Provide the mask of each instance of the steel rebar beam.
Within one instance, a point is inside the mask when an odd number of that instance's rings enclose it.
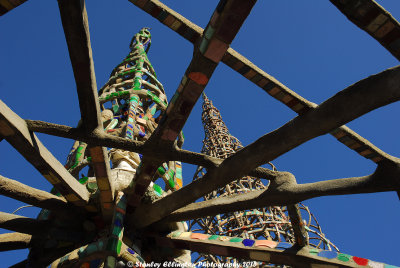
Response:
[[[217,168],[210,171],[203,177],[177,191],[150,205],[143,205],[137,209],[134,218],[146,212],[146,219],[137,224],[145,226],[161,219],[173,211],[194,201],[208,193],[225,185],[234,180],[243,176],[254,168],[270,161],[309,140],[329,132],[333,129],[378,108],[400,100],[400,65],[362,80],[350,86],[324,102],[317,108],[295,118],[276,130],[265,135],[228,158]],[[396,166],[399,158],[390,157],[381,163],[389,163]]]
[[[394,17],[374,0],[362,0],[358,1],[344,0],[329,0],[334,5],[352,22],[361,29],[368,33],[372,37],[380,43],[384,47],[395,57],[400,61],[400,24]]]
[[[283,243],[285,247],[280,247],[277,242],[266,240],[248,240],[253,242],[253,246],[245,246],[242,242],[229,242],[230,237],[226,240],[222,241],[218,239],[208,239],[209,235],[190,233],[185,233],[167,236],[169,237],[155,237],[155,241],[159,246],[180,249],[185,249],[201,253],[208,254],[230,257],[236,257],[243,260],[267,262],[268,263],[290,265],[296,267],[362,267],[351,261],[345,262],[336,258],[322,258],[316,255],[320,251],[307,247],[303,247],[293,246],[287,243]],[[240,241],[244,239],[237,239]]]
[[[31,205],[42,208],[46,209],[59,211],[68,209],[68,205],[67,201],[63,198],[41,190],[31,187],[14,180],[4,177],[0,175],[0,194]]]
[[[7,213],[0,212],[0,228],[3,228],[9,230],[26,234],[30,234],[33,235],[38,234],[42,234],[48,230],[49,226],[49,221],[42,221],[25,217]]]
[[[22,119],[1,101],[0,102],[0,132],[10,144],[42,174],[67,200],[72,203],[79,206],[83,206],[88,202],[89,196],[87,189],[78,182],[64,167],[47,149],[34,134],[28,128],[25,121]]]
[[[0,3],[0,16],[4,15],[5,14],[13,9],[17,7],[23,3],[27,1],[28,0],[1,0]]]
[[[90,133],[96,129],[102,130],[102,126],[96,81],[90,41],[90,37],[87,13],[84,0],[58,0],[59,8],[63,27],[76,83],[77,90],[82,118],[82,128]],[[110,166],[108,156],[105,148],[99,147],[91,147],[89,150],[92,157],[93,166],[100,192],[100,200],[103,216],[104,218],[109,220],[112,215],[112,206],[114,198],[114,187],[110,178]]]
[[[147,143],[153,144],[160,143],[170,147],[177,138],[188,118],[192,109],[206,86],[214,71],[254,5],[256,1],[227,0],[229,1],[220,1],[209,22],[206,28],[206,35],[195,45],[193,57],[177,90],[171,100],[163,117]],[[162,162],[144,159],[142,164],[144,168],[137,173],[134,185],[130,199],[130,204],[135,207],[139,202],[157,169]]]
[[[3,233],[5,234],[0,234],[0,252],[3,251],[8,251],[12,250],[29,248],[31,244],[31,240],[32,236],[27,234],[19,233]]]
[[[301,114],[311,109],[315,109],[317,105],[301,96],[287,87],[275,78],[264,71],[232,48],[228,49],[221,61],[231,68],[262,89],[274,98],[287,106],[296,113]],[[146,0],[144,1],[129,1],[131,2],[189,41],[195,44],[199,38],[203,35],[203,29],[168,7],[164,4],[157,0]],[[331,134],[347,147],[355,151],[362,156],[377,163],[387,158],[388,154],[384,152],[376,146],[346,126],[341,126],[331,132]]]

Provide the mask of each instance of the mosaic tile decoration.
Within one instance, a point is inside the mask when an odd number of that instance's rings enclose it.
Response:
[[[4,139],[17,149],[54,187],[50,193],[62,198],[56,198],[49,193],[32,195],[26,191],[28,203],[38,196],[47,196],[46,202],[59,200],[54,204],[38,205],[43,208],[37,219],[25,219],[34,225],[42,223],[51,226],[39,235],[30,229],[32,240],[25,247],[31,249],[27,259],[20,264],[30,267],[41,267],[51,257],[65,255],[54,262],[51,267],[125,267],[132,262],[143,268],[146,262],[157,255],[141,250],[143,240],[150,248],[169,254],[166,258],[176,260],[170,256],[183,249],[218,256],[227,256],[227,260],[240,259],[256,260],[263,264],[272,263],[290,265],[304,264],[308,267],[390,267],[394,266],[331,250],[336,248],[324,235],[319,227],[315,231],[310,224],[302,220],[298,207],[296,216],[287,205],[288,216],[284,207],[273,207],[274,212],[268,215],[279,221],[285,231],[281,232],[276,221],[270,220],[266,212],[256,209],[245,211],[235,211],[229,216],[215,215],[215,224],[220,227],[218,232],[200,233],[188,231],[185,222],[168,223],[162,221],[151,227],[153,234],[134,228],[134,221],[143,223],[142,228],[168,216],[168,206],[161,207],[143,204],[149,217],[138,218],[135,210],[143,201],[164,204],[159,199],[168,196],[179,197],[179,193],[171,193],[183,187],[182,165],[180,161],[161,162],[166,158],[156,159],[144,150],[136,152],[90,145],[75,140],[64,167],[36,137],[33,131],[64,131],[62,135],[89,141],[89,135],[66,131],[69,127],[43,122],[47,127],[36,121],[22,119],[0,101],[0,140]],[[182,129],[191,111],[210,79],[216,67],[221,61],[260,87],[271,96],[300,115],[312,111],[317,105],[303,98],[260,69],[229,46],[257,0],[221,0],[204,30],[156,0],[129,0],[133,3],[194,44],[194,56],[170,103],[147,56],[151,41],[151,36],[148,28],[142,28],[132,39],[128,56],[114,68],[107,82],[100,90],[98,99],[101,106],[101,122],[107,138],[97,137],[100,144],[112,136],[120,138],[110,140],[145,146],[157,142],[165,148],[176,144],[181,149],[184,139]],[[330,0],[334,5],[355,24],[373,37],[398,59],[400,59],[400,24],[374,0]],[[73,54],[77,52],[87,56],[79,70],[93,78],[93,65],[86,11],[84,1],[58,0],[61,18],[75,76],[80,102],[84,103],[82,96],[88,95],[90,108],[98,96],[93,86],[90,93],[80,89],[88,77],[79,78]],[[360,155],[376,163],[387,161],[391,157],[347,127],[343,126],[330,132],[334,137]],[[247,176],[230,185],[214,196],[225,196],[232,192],[245,193],[251,190],[240,184],[256,184],[256,189],[265,189],[263,184],[257,184],[257,179]],[[220,150],[212,156],[225,159],[242,147],[239,141],[228,133],[227,128],[221,128],[228,140],[219,143],[225,150]],[[23,0],[0,0],[0,17],[26,1]],[[230,224],[234,220],[246,218],[260,220],[241,226]],[[86,110],[82,109],[83,122],[92,124],[86,115]],[[203,149],[210,150],[218,143],[205,143]],[[89,171],[79,179],[80,171],[87,166]],[[306,237],[304,230],[317,235],[317,238]],[[164,189],[155,182],[160,177],[165,185]],[[314,248],[311,239],[318,239],[318,246]],[[255,236],[260,229],[267,237]],[[84,129],[83,123],[78,123],[77,131]],[[275,239],[269,234],[277,231]],[[7,222],[8,213],[3,213]],[[179,230],[166,235],[170,230]],[[70,217],[61,214],[69,212]],[[206,135],[211,135],[206,128]],[[140,255],[145,252],[145,259]]]
[[[147,28],[143,28],[140,32],[133,37],[130,46],[131,50],[128,56],[119,64],[114,69],[109,79],[100,91],[99,98],[101,104],[103,108],[111,103],[113,115],[112,116],[113,126],[108,128],[107,132],[113,135],[122,135],[128,139],[143,141],[147,140],[157,127],[155,115],[157,111],[164,112],[167,106],[167,99],[162,85],[157,79],[154,69],[147,56],[147,52],[150,47],[151,41],[151,35]],[[113,155],[112,158],[113,165],[117,166],[123,161],[132,166],[132,171],[135,170],[135,183],[130,186],[130,191],[129,205],[133,207],[137,206],[150,184],[156,169],[156,164],[143,162],[140,164],[131,165],[129,157],[113,161]],[[124,135],[120,133],[124,131]],[[116,153],[119,154],[118,149]]]
[[[301,204],[288,207],[284,206],[273,206],[250,210],[219,214],[190,221],[189,230],[201,230],[207,234],[238,236],[248,239],[246,243],[254,243],[254,239],[258,239],[256,243],[276,243],[269,240],[293,242],[301,240],[300,243],[305,240],[312,247],[340,251],[337,247],[325,237],[318,222],[308,208]],[[230,134],[229,130],[222,118],[220,111],[215,107],[210,99],[203,92],[202,119],[205,135],[201,152],[208,155],[222,159],[225,159],[244,147],[237,138]],[[266,188],[262,181],[254,177],[248,176],[244,177],[212,192],[206,195],[203,199],[207,200],[235,194],[246,193],[255,190],[261,190]],[[213,263],[217,259],[223,263],[230,261],[239,262],[235,257],[230,259],[211,255],[200,254],[194,261],[194,263]],[[203,167],[199,166],[194,177],[194,181],[202,178],[207,171]],[[303,222],[300,211],[300,207],[303,214],[304,218],[313,219],[313,222]],[[304,228],[304,233],[299,234],[294,232],[294,228]],[[297,221],[290,219],[289,211],[297,211],[293,216]],[[269,164],[275,169],[275,167],[271,162]]]
[[[375,2],[371,1],[348,1],[330,0],[347,18],[374,38],[380,43],[395,57],[400,60],[400,24],[394,19],[392,15]]]
[[[244,77],[261,88],[274,98],[284,104],[296,113],[301,114],[316,107],[316,104],[309,101],[290,89],[275,78],[265,72],[243,56],[231,48],[228,48],[221,61],[239,73]],[[194,44],[204,34],[202,44],[200,47],[203,52],[208,44],[208,40],[213,32],[212,28],[203,29],[160,2],[155,0],[139,1],[132,0],[131,2],[189,41]],[[349,148],[356,151],[360,155],[377,163],[386,158],[387,156],[384,152],[368,141],[347,127],[343,126],[330,133],[333,135],[337,132],[341,132],[345,133],[342,139],[337,139]],[[396,25],[388,28],[392,28],[388,38],[396,38],[392,42],[392,46],[385,46],[390,52],[400,60],[400,51],[398,48],[400,42],[397,37],[400,33],[400,27],[398,22],[385,10],[373,1],[367,1],[363,0],[364,4],[358,7],[366,6],[375,11],[376,18],[371,21],[369,29],[374,29],[374,27],[380,27],[385,26],[380,24],[382,20],[387,19],[388,21],[387,25]],[[359,15],[352,14],[356,12],[363,15],[363,10],[355,8],[349,9],[345,5],[351,6],[352,1],[348,1],[330,0],[342,11],[351,12],[346,14],[354,23]],[[180,24],[179,29],[171,26],[174,24]],[[361,25],[357,25],[363,29],[366,28]],[[190,33],[190,39],[185,33]],[[362,147],[361,151],[355,149]]]
[[[171,101],[171,105],[167,108],[165,120],[160,123],[160,133],[157,133],[161,139],[167,142],[172,142],[177,138],[197,100],[203,91],[216,67],[222,58],[243,22],[245,17],[230,15],[240,9],[244,14],[248,14],[255,3],[252,1],[234,1],[231,3],[222,2],[215,11],[213,16],[208,25],[209,29],[209,34],[203,38],[199,45],[195,49],[195,56],[192,64],[190,64],[174,96]],[[180,32],[180,27],[187,27],[178,19],[171,17],[171,22],[170,27]],[[131,1],[141,7],[147,7],[147,4],[142,5],[143,1]],[[156,12],[154,14],[162,11],[155,5],[149,4],[151,9],[155,8]],[[232,19],[228,22],[222,18],[232,16]]]
[[[244,239],[240,237],[231,237],[214,235],[210,235],[199,233],[175,231],[169,234],[165,237],[156,239],[160,245],[175,248],[184,248],[199,252],[216,255],[233,256],[239,256],[245,260],[253,260],[263,262],[270,262],[279,264],[279,256],[284,253],[292,255],[294,263],[298,262],[303,264],[308,263],[310,267],[327,267],[331,268],[348,267],[378,267],[391,268],[396,266],[376,262],[371,260],[333,251],[323,250],[315,248],[306,247],[299,249],[296,245],[285,242],[278,242],[270,240],[262,240]]]
[[[91,164],[93,168],[95,174],[100,196],[100,204],[103,216],[106,220],[110,218],[112,214],[112,208],[114,200],[114,188],[112,184],[111,178],[109,161],[107,149],[103,147],[89,147],[89,153],[91,157]]]
[[[105,263],[109,268],[116,267],[118,260],[128,262],[138,263],[138,265],[144,262],[143,258],[132,249],[130,248],[122,241],[124,232],[124,221],[126,212],[127,198],[122,192],[119,192],[116,199],[111,228],[109,234],[105,237],[101,238],[97,241],[81,247],[69,253],[52,263],[52,267],[76,267],[78,264],[81,267],[99,267],[100,264]],[[104,256],[101,258],[98,256]]]

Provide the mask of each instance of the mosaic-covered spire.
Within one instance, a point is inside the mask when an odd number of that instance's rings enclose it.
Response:
[[[0,100],[0,139],[14,147],[55,189],[48,193],[0,175],[0,194],[27,204],[10,213],[0,212],[0,227],[13,232],[0,234],[0,250],[29,249],[29,257],[11,267],[47,267],[53,262],[52,267],[142,267],[144,260],[151,266],[186,267],[190,260],[190,250],[205,254],[200,257],[212,263],[202,263],[202,267],[230,266],[331,267],[395,267],[352,255],[336,252],[337,248],[325,238],[315,218],[305,206],[291,203],[319,196],[356,194],[399,190],[396,184],[400,170],[400,160],[386,153],[343,124],[377,108],[393,102],[400,68],[391,68],[355,83],[318,106],[291,90],[229,47],[257,0],[221,0],[204,30],[157,0],[129,0],[194,45],[193,57],[167,109],[166,97],[147,56],[151,40],[149,29],[145,27],[131,39],[129,56],[114,69],[108,82],[100,91],[100,110],[85,1],[57,0],[76,84],[82,120],[76,128],[35,120],[23,119]],[[288,124],[264,136],[245,149],[228,131],[219,112],[205,96],[205,110],[203,117],[206,131],[203,152],[221,158],[223,163],[197,153],[181,149],[183,138],[181,131],[200,95],[206,87],[218,65],[223,63],[227,65],[299,115]],[[378,165],[376,171],[369,176],[317,181],[313,183],[297,184],[294,174],[254,167],[285,153],[320,134],[329,133],[344,145]],[[330,0],[346,17],[377,40],[400,60],[400,23],[380,5],[370,0]],[[34,132],[80,140],[75,142],[64,167],[40,141]],[[182,165],[170,159],[178,159],[190,164],[207,165],[209,174],[171,194],[182,186]],[[32,205],[43,209],[37,219],[19,216],[14,213]],[[0,16],[17,6],[25,0],[0,0]],[[183,220],[194,220],[191,229],[198,228],[200,233],[188,232]],[[34,101],[22,103],[32,111],[38,107]],[[154,183],[160,176],[165,182],[164,190]],[[10,158],[10,171],[21,168]],[[199,167],[196,178],[200,178],[207,171]],[[380,97],[380,103],[361,101]],[[301,138],[290,134],[301,128]],[[195,202],[208,192],[205,202]],[[284,206],[262,207],[268,204],[288,204]],[[332,106],[345,108],[331,113]],[[243,264],[242,260],[253,260],[257,263]],[[361,85],[364,95],[357,94]],[[137,152],[144,153],[143,159]]]
[[[287,206],[274,206],[244,211],[239,211],[232,213],[219,214],[213,217],[209,217],[193,220],[188,228],[193,231],[199,231],[211,235],[216,235],[234,237],[241,237],[247,239],[263,239],[281,242],[296,243],[296,239],[289,216],[289,212]],[[204,127],[205,137],[203,141],[202,153],[222,159],[227,158],[242,148],[243,146],[237,138],[230,134],[228,129],[222,118],[220,111],[215,107],[210,99],[203,92],[202,121]],[[229,195],[244,193],[251,191],[265,189],[269,186],[267,181],[265,185],[261,179],[249,176],[246,176],[231,183],[204,196],[204,200],[207,200]],[[305,215],[303,223],[308,233],[306,238],[309,245],[316,248],[325,249],[337,249],[330,241],[326,239],[315,217],[305,205],[299,204],[302,214]],[[194,263],[202,261],[223,263],[227,262],[241,262],[237,259],[217,256],[200,254]],[[199,166],[193,180],[196,180],[204,176],[207,171],[204,167]],[[270,163],[273,170],[276,168]]]
[[[63,224],[72,230],[66,235],[59,231],[45,240],[39,239],[35,242],[35,249],[30,251],[30,258],[31,264],[39,256],[44,254],[45,249],[51,250],[68,245],[73,246],[74,250],[53,262],[52,267],[108,267],[124,267],[130,263],[136,264],[144,263],[143,254],[155,259],[166,257],[153,245],[147,245],[143,240],[140,233],[125,231],[126,211],[128,207],[128,198],[134,194],[129,190],[135,183],[135,174],[139,172],[142,158],[138,153],[112,148],[107,151],[113,166],[109,172],[115,191],[115,198],[109,208],[112,212],[110,223],[99,216],[101,203],[101,192],[105,186],[98,177],[101,173],[98,168],[99,163],[87,144],[76,140],[69,154],[65,166],[87,189],[90,193],[90,201],[86,208],[88,213],[80,215],[80,221],[68,219]],[[146,141],[157,127],[158,122],[167,106],[167,99],[163,86],[158,80],[155,72],[147,56],[151,43],[151,35],[148,28],[142,28],[132,39],[129,46],[131,52],[112,71],[109,79],[99,91],[99,99],[104,130],[107,134],[135,141]],[[146,188],[145,200],[154,200],[166,195],[171,190],[175,190],[182,186],[182,169],[180,161],[170,161],[159,167],[156,175],[165,180],[165,191],[158,185],[152,182]],[[176,261],[189,261],[189,252],[184,251],[177,255],[169,254],[168,257]],[[50,220],[54,217],[54,213],[44,210],[39,215],[39,220]],[[168,230],[179,230],[186,231],[184,223],[178,223]],[[86,174],[82,174],[85,167],[89,167]],[[52,193],[59,194],[54,189]],[[79,173],[83,175],[79,180]]]
[[[163,86],[158,80],[155,71],[148,58],[147,53],[151,44],[151,36],[148,28],[143,28],[140,32],[133,37],[130,46],[131,51],[128,55],[120,64],[116,66],[112,72],[109,80],[100,91],[99,100],[106,112],[106,103],[111,106],[112,118],[106,129],[108,133],[135,140],[142,141],[147,140],[156,128],[159,121],[168,104]],[[182,180],[181,163],[178,161],[171,161],[160,166],[157,173],[164,180],[165,184],[165,190],[176,190],[182,187]],[[131,152],[115,149],[111,149],[111,160],[115,168],[128,170],[135,172],[140,161],[138,154]],[[162,195],[163,192],[159,185],[152,185],[158,195]],[[180,143],[184,143],[181,139]]]

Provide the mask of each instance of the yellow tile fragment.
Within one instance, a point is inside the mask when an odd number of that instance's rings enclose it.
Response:
[[[374,32],[384,23],[385,23],[388,18],[387,16],[383,14],[379,14],[366,28],[366,30],[373,33]]]
[[[177,31],[181,25],[183,23],[179,22],[181,21],[175,20],[173,24],[172,22],[171,28],[175,31]]]

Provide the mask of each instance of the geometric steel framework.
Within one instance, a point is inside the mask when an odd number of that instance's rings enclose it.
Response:
[[[271,206],[289,206],[304,200],[322,196],[394,191],[400,191],[400,160],[386,153],[344,125],[349,122],[373,110],[400,100],[400,67],[391,68],[351,85],[319,105],[305,99],[263,71],[230,47],[231,43],[256,1],[221,0],[204,30],[156,0],[131,0],[131,2],[194,44],[193,57],[174,96],[159,116],[158,125],[149,125],[144,129],[127,124],[123,138],[104,131],[104,123],[110,114],[103,111],[114,107],[101,107],[96,84],[86,9],[83,0],[58,0],[60,14],[76,83],[82,121],[76,128],[46,122],[24,120],[0,101],[0,140],[4,139],[19,151],[55,188],[60,196],[38,190],[0,176],[0,194],[44,209],[37,220],[0,212],[0,227],[16,232],[0,235],[0,250],[31,248],[29,258],[14,267],[25,267],[29,263],[35,267],[46,265],[56,260],[67,266],[77,259],[104,262],[104,267],[115,267],[119,260],[143,261],[139,254],[142,248],[144,259],[186,261],[189,250],[207,254],[300,267],[384,267],[385,265],[351,255],[307,247],[297,234],[295,244],[283,242],[187,232],[180,221]],[[226,64],[298,114],[294,119],[224,159],[181,149],[182,141],[181,131],[191,111],[220,61]],[[268,162],[312,139],[327,133],[331,134],[347,147],[377,164],[374,174],[366,176],[298,184],[293,174],[262,168]],[[351,21],[378,41],[396,58],[400,59],[400,24],[385,10],[373,0],[330,0]],[[84,178],[81,182],[93,185],[84,187],[74,176],[77,165],[69,161],[66,169],[35,136],[34,131],[79,141],[73,148],[71,157],[76,159],[87,143],[87,155],[83,155],[91,167],[88,174],[91,178]],[[204,167],[208,172],[202,177],[176,191],[171,190],[159,196],[148,186],[168,169],[179,171],[179,161]],[[196,203],[196,200],[246,175],[269,180],[268,188],[230,196],[223,196]],[[106,147],[114,149],[115,167],[131,174],[129,184],[119,183],[111,169]],[[127,65],[119,67],[134,69],[139,83],[147,79],[159,87],[148,67],[147,78],[139,69]],[[0,16],[25,1],[0,0]],[[87,220],[84,233],[77,232],[75,217],[82,217]],[[148,32],[144,29],[136,41],[146,43]],[[292,216],[292,227],[302,234],[302,221],[295,223]],[[134,124],[144,124],[131,108]],[[133,96],[127,102],[139,104],[139,100]],[[179,172],[174,172],[174,182],[178,184]],[[51,238],[45,244],[40,244],[42,238]],[[157,102],[156,98],[149,94],[150,101]],[[73,243],[56,243],[68,239]],[[142,155],[139,165],[136,153]],[[50,211],[54,218],[50,219],[46,211]],[[42,245],[51,249],[42,252]],[[130,138],[128,127],[134,135]],[[169,166],[170,162],[175,162],[175,167]],[[125,151],[130,156],[124,159]],[[162,171],[163,163],[168,163]]]
[[[325,237],[315,217],[308,208],[301,204],[292,204],[284,207],[275,206],[265,207],[258,209],[239,211],[196,219],[190,222],[189,229],[194,232],[199,231],[209,235],[217,235],[236,236],[248,239],[263,239],[280,242],[295,243],[297,240],[299,244],[308,245],[315,248],[340,251]],[[244,147],[238,139],[230,134],[228,129],[224,122],[218,109],[213,105],[211,100],[203,93],[202,118],[205,133],[205,137],[203,143],[202,153],[221,159],[225,159],[232,155]],[[249,176],[244,177],[232,182],[222,188],[217,189],[203,197],[204,200],[210,200],[215,198],[244,193],[256,190],[263,190],[269,186],[264,185],[261,179]],[[196,264],[201,262],[222,263],[231,262],[236,264],[239,260],[209,255],[201,255],[193,262]],[[199,179],[205,175],[207,170],[199,165],[194,176],[194,180]],[[308,221],[303,220],[300,212],[301,210]],[[268,163],[275,172],[277,170],[272,163]],[[301,221],[303,225],[299,224]]]

